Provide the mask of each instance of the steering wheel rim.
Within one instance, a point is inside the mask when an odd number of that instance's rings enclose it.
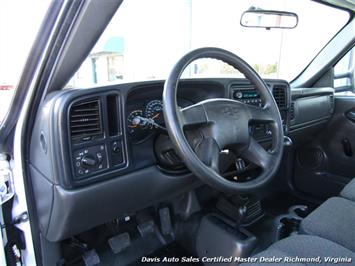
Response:
[[[167,130],[177,152],[181,157],[188,168],[205,183],[220,191],[228,193],[246,193],[260,188],[270,181],[275,174],[280,164],[283,150],[283,131],[280,113],[271,92],[263,80],[248,63],[233,53],[219,48],[207,47],[194,50],[186,54],[176,63],[164,85],[163,100],[163,112]],[[259,92],[264,104],[262,108],[248,105],[229,99],[214,99],[201,102],[183,109],[179,108],[177,104],[177,88],[182,73],[191,62],[203,58],[211,58],[220,60],[232,66],[241,72],[255,87]],[[225,179],[216,168],[218,161],[214,156],[226,147],[233,147],[242,157],[259,165],[262,169],[262,173],[254,179],[240,183]],[[266,121],[271,125],[273,143],[271,151],[266,151],[250,136],[248,128],[251,120]],[[198,127],[201,135],[189,142],[184,132],[186,127]],[[189,144],[195,142],[193,147]],[[240,124],[239,129],[236,123]],[[232,144],[234,140],[236,145]]]

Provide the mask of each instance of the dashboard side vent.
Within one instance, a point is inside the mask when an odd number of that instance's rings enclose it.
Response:
[[[289,112],[290,116],[290,120],[294,120],[295,118],[295,103],[293,102],[292,101]]]
[[[330,95],[329,99],[330,101],[330,105],[331,109],[330,107],[330,113],[333,113],[334,111],[335,106],[335,102],[334,95]]]
[[[286,87],[284,86],[274,86],[273,89],[273,95],[276,102],[279,108],[279,109],[283,109],[287,108],[287,100]]]
[[[330,95],[329,98],[331,105],[334,105],[335,100],[334,99],[334,95]]]
[[[70,110],[70,122],[69,120],[70,128],[71,139],[82,138],[80,139],[90,138],[94,136],[102,134],[102,123],[99,100],[90,100],[78,102],[73,105]]]

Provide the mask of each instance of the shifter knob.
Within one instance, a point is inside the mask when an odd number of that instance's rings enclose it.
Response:
[[[246,217],[247,211],[247,207],[244,205],[243,205],[238,208],[238,213],[236,219],[236,226],[240,226],[243,222]]]

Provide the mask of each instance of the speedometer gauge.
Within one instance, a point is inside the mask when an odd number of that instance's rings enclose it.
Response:
[[[154,120],[154,122],[160,125],[162,125],[164,124],[163,111],[163,104],[161,100],[151,100],[146,106],[145,113],[146,117]]]

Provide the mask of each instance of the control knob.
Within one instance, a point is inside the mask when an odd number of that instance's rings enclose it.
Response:
[[[243,93],[239,91],[235,93],[235,97],[238,99],[242,99],[243,97]]]
[[[81,162],[83,166],[89,166],[91,167],[96,165],[97,163],[97,162],[96,158],[90,155],[86,155],[82,158]]]

